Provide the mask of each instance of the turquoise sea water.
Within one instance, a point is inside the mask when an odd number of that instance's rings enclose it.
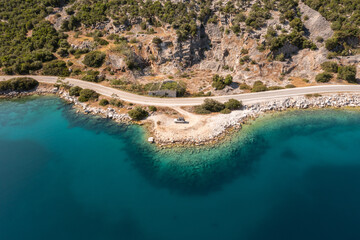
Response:
[[[50,96],[23,100],[0,102],[0,239],[9,240],[70,239],[173,240],[188,239],[228,240],[249,239],[360,239],[360,112],[345,110],[292,111],[264,117],[247,126],[229,141],[212,148],[160,151],[145,142],[143,129],[135,126],[127,127],[99,118],[75,114],[71,108],[59,99]]]

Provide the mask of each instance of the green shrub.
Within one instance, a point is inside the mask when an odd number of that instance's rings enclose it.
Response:
[[[224,84],[227,85],[228,85],[232,84],[233,80],[233,78],[229,73],[225,78],[224,80]]]
[[[290,26],[295,30],[299,32],[301,32],[302,31],[304,27],[302,22],[300,18],[295,18],[290,22]]]
[[[266,89],[270,91],[273,90],[279,90],[284,89],[284,87],[278,86],[271,86]]]
[[[212,112],[210,111],[205,109],[200,105],[201,106],[196,106],[194,110],[195,113],[200,114],[209,114]]]
[[[95,37],[94,40],[94,41],[100,45],[105,46],[109,44],[109,42],[104,39],[99,37]]]
[[[78,86],[74,86],[70,88],[69,91],[69,95],[72,96],[80,96],[80,91],[81,93],[82,88]]]
[[[288,84],[284,87],[287,88],[296,88],[296,86],[292,84]]]
[[[259,92],[266,91],[268,90],[266,85],[261,81],[256,81],[253,85],[252,90],[250,91],[255,92]]]
[[[104,62],[106,55],[106,54],[99,51],[94,51],[85,55],[85,57],[83,61],[84,64],[89,67],[94,67],[96,68],[101,67]]]
[[[243,84],[240,84],[239,88],[242,90],[251,90],[251,87],[245,83],[241,83]]]
[[[337,52],[341,50],[342,48],[339,42],[339,39],[338,39],[334,37],[332,38],[330,38],[326,40],[325,45],[325,46],[327,50]]]
[[[157,108],[154,106],[150,106],[148,107],[149,111],[153,112],[157,111]]]
[[[56,76],[66,77],[70,75],[69,69],[67,67],[66,62],[65,62],[61,60],[54,60],[44,64],[43,70],[43,74],[45,75]]]
[[[326,73],[321,73],[317,75],[315,79],[317,83],[318,82],[323,83],[329,82],[332,78],[334,76],[330,73],[324,72]]]
[[[224,103],[225,108],[231,110],[241,109],[243,107],[242,102],[235,99],[229,99],[228,101]]]
[[[225,88],[227,86],[231,84],[233,79],[231,75],[227,75],[225,78],[217,74],[213,76],[213,80],[212,87],[213,87],[217,90],[221,90]]]
[[[83,80],[91,82],[100,82],[106,79],[105,78],[104,76],[99,76],[99,71],[90,70],[88,71],[87,71],[85,76],[82,77],[82,81]]]
[[[106,99],[101,99],[99,103],[100,106],[105,106],[109,104],[109,101]]]
[[[341,66],[339,67],[338,78],[340,79],[348,81],[350,83],[355,83],[356,81],[356,75],[357,71],[355,66]]]
[[[249,50],[244,48],[241,49],[241,54],[248,54],[249,52]]]
[[[68,56],[69,56],[69,54],[68,50],[64,48],[60,48],[57,52],[57,53],[60,57],[64,58]]]
[[[281,54],[276,55],[275,60],[278,61],[285,61],[285,55],[283,53],[279,53]]]
[[[19,92],[32,90],[33,89],[39,85],[39,82],[32,78],[26,77],[23,77],[19,78],[13,78],[9,80],[5,81],[0,81],[0,91],[2,92],[11,91],[15,91]]]
[[[136,108],[129,111],[128,113],[130,117],[134,120],[138,121],[142,120],[148,116],[149,115],[147,111],[140,107],[136,107]]]
[[[337,73],[338,71],[338,64],[336,62],[328,61],[329,62],[325,62],[321,64],[322,69],[327,72]]]
[[[142,22],[141,21],[140,26],[142,30],[146,30],[147,26],[146,22]]]
[[[157,44],[155,45],[159,45],[163,42],[162,41],[159,37],[155,37],[152,39],[152,43]]]
[[[322,43],[324,41],[323,37],[318,36],[317,38],[316,36],[316,41],[320,43]]]
[[[227,108],[226,108],[222,110],[221,109],[220,113],[225,114],[230,114],[231,112],[231,110]]]
[[[82,102],[86,102],[90,100],[94,100],[98,99],[99,95],[99,94],[94,91],[90,89],[84,89],[80,91],[79,101]]]
[[[211,99],[205,99],[203,104],[199,106],[204,110],[211,112],[219,112],[225,108],[225,105],[215,100]],[[203,111],[205,112],[207,111]]]
[[[113,99],[110,99],[109,103],[112,105],[116,107],[122,107],[123,105],[122,101],[118,99],[115,98],[111,98]]]

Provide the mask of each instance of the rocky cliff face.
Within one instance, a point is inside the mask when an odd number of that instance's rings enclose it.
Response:
[[[115,76],[109,78],[118,77],[124,74],[131,75],[140,82],[146,83],[152,79],[161,80],[170,76],[175,78],[186,73],[191,73],[191,80],[182,79],[190,85],[197,81],[198,89],[193,91],[213,90],[211,86],[211,77],[215,74],[225,75],[231,74],[236,82],[251,85],[257,80],[261,80],[269,86],[284,86],[290,83],[293,78],[307,79],[307,82],[313,83],[316,75],[322,71],[320,65],[327,60],[328,53],[323,42],[334,35],[331,25],[321,14],[301,2],[298,7],[304,27],[304,37],[316,44],[317,50],[305,49],[301,50],[291,43],[287,43],[275,51],[275,55],[282,55],[289,58],[284,59],[270,58],[272,52],[267,48],[263,48],[267,41],[269,29],[273,29],[278,37],[283,33],[290,33],[292,29],[290,22],[281,20],[281,13],[275,9],[270,11],[271,16],[262,27],[250,29],[246,22],[239,22],[237,34],[231,30],[234,26],[234,17],[220,13],[219,8],[214,1],[212,8],[218,15],[217,20],[204,25],[198,21],[196,25],[198,26],[196,35],[184,41],[179,41],[176,35],[176,31],[168,24],[164,24],[160,27],[146,26],[154,31],[150,34],[140,28],[141,18],[131,18],[131,29],[125,24],[120,24],[112,19],[96,24],[90,29],[82,29],[84,34],[95,30],[104,32],[106,37],[112,34],[126,37],[129,41],[129,47],[134,53],[134,62],[143,69],[136,73],[128,67],[126,56],[108,51],[115,45],[111,42],[107,48],[97,45],[97,49],[107,52],[107,60],[105,66],[115,72]],[[59,29],[62,21],[67,19],[64,13],[64,9],[59,9],[56,16],[49,16],[49,20]],[[359,56],[348,57],[337,58],[333,61],[345,64],[359,64]],[[247,15],[255,1],[246,1],[242,9]],[[77,40],[73,45],[75,49],[90,43],[86,40]],[[229,87],[229,93],[240,90],[235,88]],[[153,38],[162,39],[158,43],[154,43]],[[358,39],[353,39],[355,44]],[[181,0],[173,2],[183,2]]]

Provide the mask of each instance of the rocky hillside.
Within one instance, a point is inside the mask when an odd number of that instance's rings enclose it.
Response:
[[[360,20],[359,7],[345,1],[339,5],[346,14],[340,15],[335,7],[324,1],[315,2],[291,0],[230,0],[226,1],[196,0],[151,1],[133,0],[35,0],[27,1],[13,0],[11,4],[4,0],[0,0],[2,37],[0,65],[4,74],[45,74],[63,76],[71,76],[145,94],[150,90],[171,89],[183,94],[203,95],[209,92],[213,94],[229,94],[286,87],[305,86],[321,82],[353,82],[359,77],[359,31],[357,24]],[[329,71],[321,66],[328,61],[336,63],[339,69],[330,73],[325,81],[319,79],[318,75]]]

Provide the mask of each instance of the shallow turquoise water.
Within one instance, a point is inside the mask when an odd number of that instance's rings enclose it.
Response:
[[[246,127],[229,142],[212,148],[164,151],[158,151],[144,141],[143,130],[139,127],[124,127],[103,119],[75,114],[68,105],[56,98],[42,97],[18,101],[4,101],[0,103],[0,239],[12,240],[61,239],[132,239],[211,239],[358,239],[360,235],[359,225],[360,215],[360,112],[344,110],[294,111],[265,117]]]

